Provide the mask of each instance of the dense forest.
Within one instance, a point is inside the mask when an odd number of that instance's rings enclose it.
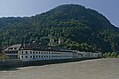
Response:
[[[84,7],[84,6],[73,4],[65,4],[67,5],[62,5],[48,11],[44,13],[29,17],[6,17],[0,18],[0,45],[3,47],[8,46],[14,44],[23,43],[27,44],[35,42],[36,43],[40,44],[49,45],[50,39],[54,39],[56,40],[60,38],[64,39],[63,40],[63,43],[57,44],[57,43],[53,46],[69,47],[67,48],[76,49],[82,51],[97,51],[106,52],[111,51],[109,52],[115,51],[119,51],[119,29],[110,23],[108,19],[104,16],[98,12],[94,10],[87,8]]]

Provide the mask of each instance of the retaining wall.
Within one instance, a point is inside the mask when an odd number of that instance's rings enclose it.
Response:
[[[35,61],[28,61],[24,62],[19,60],[1,60],[0,63],[0,70],[2,70],[12,68],[20,67],[33,66],[37,66],[49,64],[62,63],[71,62],[84,60],[93,59],[97,59],[95,58],[84,58],[82,59],[72,59],[58,60],[49,60]]]

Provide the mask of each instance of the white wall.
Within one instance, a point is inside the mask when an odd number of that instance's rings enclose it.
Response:
[[[27,50],[19,50],[19,58],[23,61],[30,61],[43,60],[49,60],[62,59],[72,59],[73,57],[73,53],[71,52],[63,52],[49,51],[39,51]],[[25,52],[27,51],[27,53]],[[27,58],[26,59],[26,57],[27,57]]]
[[[70,52],[64,52],[50,51],[39,51],[27,50],[19,50],[18,53],[18,58],[23,61],[30,61],[45,60],[51,60],[62,59],[66,59],[81,58],[94,58],[101,57],[101,53],[97,53],[85,52],[80,52],[76,53]],[[27,51],[27,53],[25,52]]]

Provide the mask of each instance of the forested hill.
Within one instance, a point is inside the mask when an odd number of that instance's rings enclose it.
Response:
[[[47,46],[51,38],[55,39],[56,40],[60,38],[64,39],[63,40],[63,43],[59,44],[55,44],[55,46],[70,47],[68,48],[76,49],[82,51],[118,51],[119,49],[119,29],[111,24],[107,18],[106,20],[106,17],[94,10],[86,8],[83,6],[78,5],[74,4],[65,4],[67,5],[62,5],[55,8],[47,12],[33,16],[29,17],[22,17],[24,18],[18,17],[14,17],[0,18],[0,39],[1,43],[0,45],[4,46],[19,43],[31,43],[34,41],[37,43],[41,43]]]

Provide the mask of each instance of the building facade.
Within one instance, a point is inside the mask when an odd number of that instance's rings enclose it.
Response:
[[[8,56],[9,59],[18,59],[22,61],[33,61],[48,60],[53,60],[68,59],[75,59],[88,58],[92,58],[101,57],[101,53],[96,53],[86,52],[82,52],[75,50],[66,49],[57,47],[47,46],[40,45],[34,44],[28,44],[24,45],[18,44],[17,45],[13,45],[9,47],[4,50],[5,55]]]
[[[44,60],[51,60],[64,59],[72,59],[73,52],[72,54],[72,52],[68,52],[64,51],[65,52],[61,51],[41,51],[27,50],[20,50],[19,52],[19,56],[20,60],[25,61],[31,61]]]
[[[13,45],[9,47],[4,50],[4,54],[10,59],[19,59],[18,53],[20,49],[20,47],[23,45],[20,44],[16,44],[18,45]]]

